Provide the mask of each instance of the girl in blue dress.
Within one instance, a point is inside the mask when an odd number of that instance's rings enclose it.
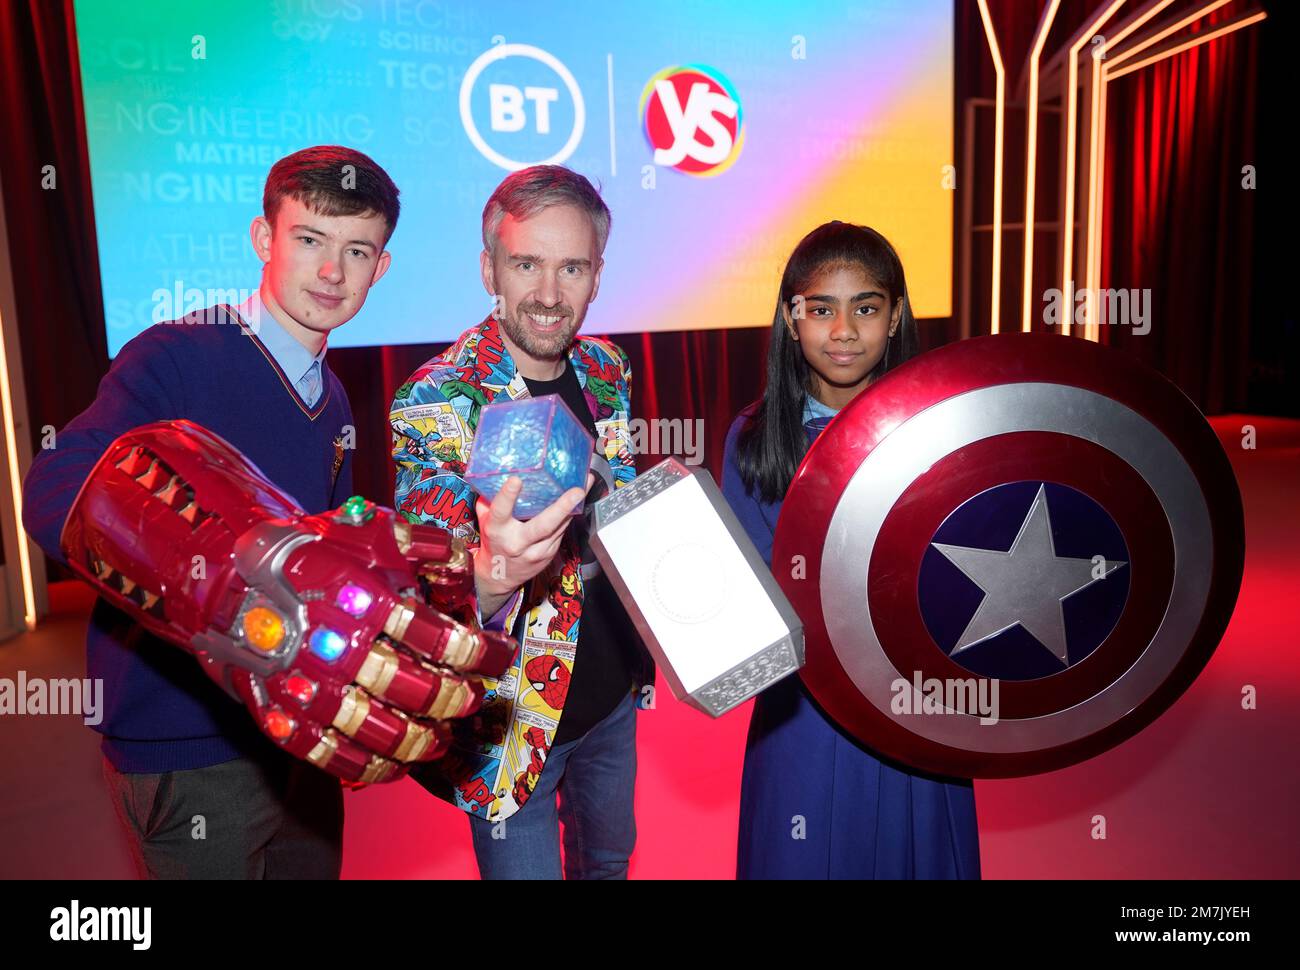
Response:
[[[928,775],[883,758],[840,730],[819,708],[796,675],[771,686],[756,698],[745,754],[739,826],[738,879],[980,878],[978,840],[972,782]],[[766,386],[761,400],[743,410],[728,430],[722,491],[770,568],[774,534],[782,499],[808,447],[833,416],[880,375],[916,353],[917,337],[901,263],[890,242],[872,229],[833,221],[812,231],[798,245],[784,270],[768,354]]]

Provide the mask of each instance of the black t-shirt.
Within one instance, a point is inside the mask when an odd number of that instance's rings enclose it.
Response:
[[[585,581],[578,642],[569,689],[554,745],[578,739],[610,713],[627,694],[644,669],[644,649],[638,634],[607,577],[602,573]],[[598,438],[593,418],[571,363],[566,359],[564,373],[554,381],[524,379],[533,398],[556,393],[593,436]],[[570,528],[577,530],[584,563],[594,561],[587,539],[587,522],[578,516]],[[605,490],[605,485],[598,477],[589,494],[589,500]]]

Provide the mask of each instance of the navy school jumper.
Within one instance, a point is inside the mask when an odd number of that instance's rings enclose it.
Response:
[[[337,507],[351,493],[352,451],[335,443],[350,443],[351,412],[344,389],[325,363],[320,399],[309,409],[266,349],[230,307],[218,306],[151,327],[125,345],[100,385],[94,403],[55,435],[54,447],[39,452],[24,483],[24,527],[50,556],[65,562],[58,540],[73,501],[94,465],[115,438],[135,427],[163,419],[188,419],[223,437],[311,514]],[[261,736],[248,712],[205,675],[192,655],[151,635],[102,598],[96,602],[87,636],[87,676],[104,680],[104,717],[99,725],[105,756],[122,773],[150,773],[201,768],[244,756],[265,754],[272,744]]]

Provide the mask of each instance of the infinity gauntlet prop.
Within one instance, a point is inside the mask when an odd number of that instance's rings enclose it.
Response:
[[[473,564],[462,542],[439,529],[408,523],[392,511],[354,497],[329,514],[309,515],[228,443],[203,427],[184,420],[146,424],[115,440],[81,487],[60,540],[70,567],[149,630],[195,654],[209,676],[248,708],[263,732],[286,750],[354,784],[399,779],[413,763],[440,758],[450,742],[452,721],[477,711],[485,694],[480,676],[498,677],[507,669],[516,650],[515,641],[445,615],[472,616]]]

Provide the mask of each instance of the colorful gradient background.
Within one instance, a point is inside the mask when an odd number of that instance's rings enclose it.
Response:
[[[882,0],[810,3],[746,2],[630,4],[570,3],[559,9],[522,3],[483,4],[416,0],[178,0],[163,10],[92,0],[75,3],[110,353],[152,322],[157,289],[257,288],[261,268],[248,243],[247,227],[260,210],[264,176],[276,158],[311,144],[343,142],[384,164],[402,190],[403,214],[391,246],[395,261],[360,315],[330,339],[333,347],[449,341],[490,307],[478,277],[481,207],[505,172],[478,153],[460,125],[459,90],[467,69],[496,39],[539,47],[563,61],[581,88],[587,112],[583,138],[566,164],[594,179],[615,216],[601,289],[585,329],[605,333],[757,326],[769,324],[783,262],[802,234],[830,218],[871,224],[892,240],[903,259],[916,315],[935,318],[951,314],[951,193],[942,187],[943,167],[952,163],[952,13],[950,0]],[[704,63],[725,75],[739,92],[747,130],[742,152],[728,171],[707,180],[654,166],[637,107],[645,82],[667,66]],[[517,56],[487,67],[474,86],[472,116],[491,147],[514,159],[537,161],[557,151],[570,133],[574,108],[553,70]],[[490,131],[487,87],[491,82],[558,87],[549,134],[537,134],[533,120],[517,134]],[[207,46],[203,60],[190,56],[196,36]],[[802,37],[807,57],[795,59],[795,37]]]

